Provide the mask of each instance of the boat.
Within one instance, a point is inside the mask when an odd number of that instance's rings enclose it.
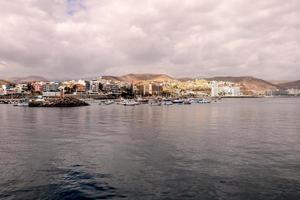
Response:
[[[152,106],[161,106],[163,104],[160,102],[154,102],[149,104]]]
[[[210,103],[212,102],[206,99],[200,99],[199,98],[198,103],[202,104],[206,103]]]
[[[114,101],[112,100],[108,100],[103,102],[105,105],[109,105],[114,104]]]
[[[184,102],[184,100],[180,99],[175,99],[177,100],[173,100],[172,103],[177,104],[183,104]]]
[[[27,107],[29,106],[29,103],[27,102],[21,102],[13,105],[14,106]]]
[[[149,105],[154,106],[161,106],[162,104],[162,102],[160,101],[153,101],[149,102]]]
[[[142,104],[146,104],[150,101],[148,99],[138,98],[137,97],[136,101]]]
[[[188,105],[192,104],[191,103],[191,101],[189,100],[184,100],[183,104]]]
[[[164,105],[170,106],[168,105],[173,105],[173,102],[170,100],[164,100],[163,102],[163,106]]]
[[[188,101],[193,104],[193,103],[197,103],[198,101],[198,99],[193,98],[189,98]]]
[[[127,100],[123,102],[123,105],[126,106],[135,106],[141,104],[138,102],[130,100]]]
[[[18,103],[14,103],[13,106],[27,107],[29,106],[29,101],[25,99],[21,99]]]

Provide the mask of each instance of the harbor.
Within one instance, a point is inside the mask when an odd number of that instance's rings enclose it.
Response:
[[[202,104],[206,104],[219,101],[220,99],[195,98],[181,99],[154,98],[150,98],[144,99],[140,98],[136,99],[109,99],[105,100],[89,99],[78,99],[73,97],[51,98],[45,98],[38,96],[37,98],[31,99],[1,99],[0,104],[9,104],[14,106],[42,107],[72,107],[87,106],[92,104],[96,104],[100,106],[118,105],[129,106],[147,105],[154,106],[162,106],[181,105]]]

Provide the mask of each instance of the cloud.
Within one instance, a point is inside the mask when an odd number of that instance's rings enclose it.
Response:
[[[133,72],[167,73],[176,76],[252,75],[267,79],[299,79],[300,61],[300,2],[296,0],[266,0],[254,3],[250,0],[190,0],[186,1],[178,0],[148,0],[144,1],[132,0],[87,0],[46,0],[42,1],[34,0],[0,1],[0,59],[7,64],[0,68],[0,76],[37,74],[49,77],[81,77],[108,74],[116,75]]]

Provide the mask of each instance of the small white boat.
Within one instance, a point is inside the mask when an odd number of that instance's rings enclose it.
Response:
[[[25,99],[22,99],[18,102],[13,103],[13,106],[28,107],[29,105],[29,101]]]
[[[141,104],[139,102],[133,101],[124,101],[123,105],[126,106],[135,106]]]
[[[109,105],[114,104],[114,101],[112,100],[106,100],[108,101],[104,101],[105,106],[106,105]]]
[[[19,106],[28,107],[29,105],[29,103],[27,102],[20,102],[22,103],[18,103],[17,106]]]
[[[191,103],[191,101],[189,100],[185,100],[183,103],[183,104],[188,105],[192,104]]]
[[[198,103],[198,99],[192,98],[187,99],[193,104],[194,103]]]
[[[149,105],[154,106],[161,106],[163,104],[160,102],[150,102]]]
[[[146,104],[150,101],[147,99],[139,98],[137,99],[136,100],[136,101],[142,104]]]
[[[207,103],[211,103],[209,100],[205,99],[200,99],[199,98],[198,103],[202,104]]]
[[[173,102],[169,100],[166,101],[165,102],[164,100],[163,105],[168,105],[166,106],[173,105]]]

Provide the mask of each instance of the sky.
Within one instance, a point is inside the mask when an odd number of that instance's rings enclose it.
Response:
[[[247,75],[270,80],[300,80],[300,0],[294,0],[200,0],[28,0],[16,0],[12,1],[0,0],[0,77],[36,75],[40,75],[49,78],[62,78],[66,77],[79,78],[106,75],[121,75],[129,73],[164,73],[177,77],[242,76]]]

